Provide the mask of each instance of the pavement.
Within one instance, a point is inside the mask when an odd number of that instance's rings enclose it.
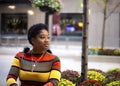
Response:
[[[61,45],[57,44],[52,44],[50,47],[51,51],[60,58],[61,62],[61,70],[63,71],[68,69],[73,70],[80,72],[81,72],[81,52],[82,54],[81,47],[82,49],[81,45],[77,44],[79,45],[75,44],[76,45],[72,44]],[[11,63],[14,56],[18,51],[22,51],[24,46],[0,46],[0,59],[1,57],[0,64],[0,86],[6,86],[6,84],[5,83],[7,74],[8,74]],[[116,68],[120,67],[120,59],[119,57],[115,57],[116,61],[112,62],[111,60],[109,61],[106,60],[110,59],[108,57],[104,59],[104,56],[100,61],[100,58],[96,57],[94,56],[93,58],[88,60],[88,69],[92,68],[96,69],[100,69],[101,70],[106,71],[112,68]]]

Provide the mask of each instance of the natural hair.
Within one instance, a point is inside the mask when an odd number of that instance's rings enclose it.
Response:
[[[37,24],[36,24],[30,27],[30,29],[28,31],[28,40],[30,44],[32,44],[31,39],[32,38],[36,37],[39,33],[41,30],[47,30],[48,32],[48,28],[46,24],[39,23]]]

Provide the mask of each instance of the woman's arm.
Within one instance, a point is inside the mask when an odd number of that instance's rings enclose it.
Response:
[[[56,57],[54,62],[53,63],[51,73],[49,78],[49,82],[43,86],[58,86],[58,84],[61,78],[61,63],[58,57]]]
[[[18,55],[20,54],[17,54],[13,60],[12,64],[7,77],[7,81],[5,82],[7,82],[7,86],[18,86],[16,80],[17,82],[17,79],[19,75],[19,73],[20,61]]]

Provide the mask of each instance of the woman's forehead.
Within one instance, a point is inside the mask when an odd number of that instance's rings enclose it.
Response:
[[[43,29],[44,30],[40,30],[39,34],[43,35],[42,34],[44,35],[45,33],[46,35],[49,34],[47,30]]]

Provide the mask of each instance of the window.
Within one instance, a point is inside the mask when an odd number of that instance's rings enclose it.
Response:
[[[16,14],[12,13],[10,14],[4,13],[1,15],[1,20],[2,20],[1,24],[2,22],[1,27],[1,34],[5,34],[3,35],[8,34],[13,34],[11,35],[18,34],[26,34],[27,32],[27,22],[28,18],[27,20],[27,14],[25,13],[14,13]]]
[[[70,36],[81,36],[82,34],[82,29],[83,21],[82,20],[83,14],[77,13],[61,13],[60,25],[61,27],[61,35]]]

